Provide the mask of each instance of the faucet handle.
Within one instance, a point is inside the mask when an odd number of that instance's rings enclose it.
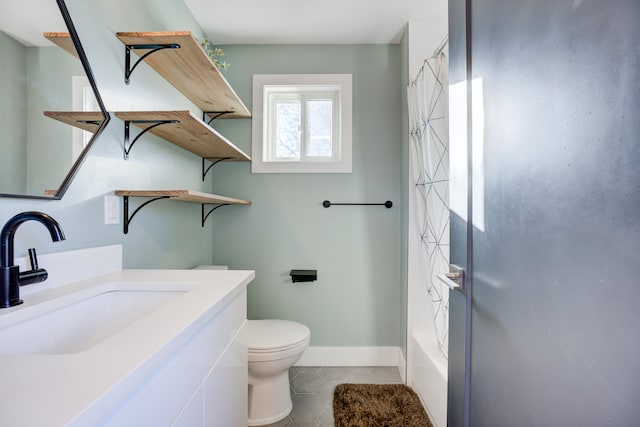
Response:
[[[44,281],[48,278],[48,272],[44,269],[40,269],[38,263],[37,256],[35,248],[29,248],[28,252],[31,269],[27,271],[19,273],[19,285],[23,286]]]
[[[39,268],[38,263],[37,257],[36,250],[35,248],[30,248],[28,249],[28,253],[31,269],[32,270],[36,270]]]

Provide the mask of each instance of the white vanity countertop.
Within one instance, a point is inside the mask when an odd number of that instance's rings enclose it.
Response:
[[[26,309],[39,303],[98,286],[108,282],[174,283],[187,284],[191,290],[169,302],[88,350],[67,354],[0,354],[0,424],[11,426],[59,426],[78,423],[83,425],[104,415],[140,383],[146,375],[161,364],[176,351],[200,328],[245,289],[254,276],[254,271],[230,270],[121,270],[23,296],[24,304],[0,311],[0,320],[3,315]]]

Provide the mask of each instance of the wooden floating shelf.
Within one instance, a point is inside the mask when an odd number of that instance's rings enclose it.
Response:
[[[74,44],[68,32],[46,32],[42,34],[45,38],[64,50],[71,54],[77,58],[79,58],[78,54]]]
[[[46,116],[77,128],[94,133],[95,133],[104,119],[102,112],[85,112],[73,111],[69,112],[49,111],[45,111],[42,113]]]
[[[204,112],[212,112],[233,111],[233,113],[225,114],[220,118],[250,118],[251,114],[230,85],[201,47],[190,31],[179,31],[175,32],[119,32],[115,35],[126,45],[148,45],[177,44],[181,47],[177,49],[162,49],[143,59],[162,76],[188,98]],[[132,49],[138,56],[142,56],[152,49]]]
[[[244,200],[189,190],[116,190],[114,194],[118,196],[141,197],[168,197],[174,200],[186,202],[206,204],[228,204],[251,205],[251,201]]]
[[[229,158],[229,161],[251,161],[250,157],[222,135],[195,116],[189,110],[183,111],[147,111],[125,112],[114,112],[115,116],[125,121],[130,121],[142,130],[151,127],[154,123],[138,123],[134,121],[159,121],[172,120],[179,121],[179,123],[166,123],[149,130],[149,132],[201,157],[206,158]]]
[[[231,205],[251,205],[250,201],[188,190],[115,190],[115,195],[123,197],[124,201],[123,230],[124,234],[128,234],[130,224],[132,219],[142,208],[155,201],[166,199],[201,204],[201,224],[204,228],[205,221],[211,213],[222,206]],[[141,204],[129,215],[129,197],[142,197],[150,199]],[[205,213],[205,204],[217,205]]]

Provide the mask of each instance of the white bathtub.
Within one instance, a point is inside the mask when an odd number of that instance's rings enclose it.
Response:
[[[439,350],[433,337],[415,333],[411,335],[412,368],[413,371],[410,376],[412,388],[416,391],[425,407],[430,418],[435,427],[446,427],[447,423],[447,381],[448,363],[446,359]]]

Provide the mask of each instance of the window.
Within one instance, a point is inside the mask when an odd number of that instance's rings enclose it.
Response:
[[[351,75],[254,75],[253,84],[252,173],[351,173],[351,116],[352,112],[351,91]]]
[[[72,76],[72,111],[82,111],[87,112],[96,111],[100,111],[100,108],[95,97],[93,90],[87,77],[83,75],[81,76]],[[75,160],[86,147],[93,135],[93,133],[73,126],[72,133],[72,158]]]

